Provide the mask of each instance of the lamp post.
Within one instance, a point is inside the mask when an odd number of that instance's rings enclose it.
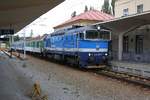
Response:
[[[26,26],[23,30],[23,39],[24,37],[23,41],[23,45],[24,51],[23,58],[26,59],[26,39],[25,35],[26,31]]]

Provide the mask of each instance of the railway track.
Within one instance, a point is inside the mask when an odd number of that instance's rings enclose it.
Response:
[[[123,81],[127,81],[125,82],[131,83],[142,86],[148,88],[150,88],[150,78],[146,78],[139,76],[133,75],[126,73],[119,72],[113,71],[109,69],[103,69],[99,70],[96,70],[92,71],[94,70],[90,71],[93,72],[99,75],[101,75],[113,78],[113,79],[117,79]]]
[[[97,75],[101,75],[106,76],[111,78],[116,79],[130,83],[131,83],[145,87],[150,88],[150,78],[145,78],[141,76],[133,75],[128,73],[124,73],[115,71],[111,71],[113,70],[106,68],[102,68],[104,69],[87,69],[89,70],[85,69],[84,70],[84,71],[89,72],[96,73]],[[17,55],[16,53],[12,53],[12,55],[20,59],[21,61],[22,59],[22,58],[18,56]],[[6,51],[2,50],[4,53],[10,57],[11,57],[10,53],[9,53]],[[41,59],[41,57],[37,57],[40,59]]]
[[[12,58],[17,58],[21,60],[23,60],[23,58],[19,56],[18,56],[17,52],[11,52],[13,53],[6,51],[8,50],[0,50],[9,57]]]
[[[9,53],[5,50],[0,50],[9,57],[12,58],[11,54]],[[14,56],[13,55],[13,57],[14,57]]]

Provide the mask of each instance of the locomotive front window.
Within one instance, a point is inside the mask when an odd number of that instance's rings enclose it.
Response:
[[[100,39],[109,40],[110,38],[110,32],[108,31],[101,31],[93,30],[90,30],[86,31],[86,39]]]
[[[89,30],[87,31],[86,32],[86,39],[98,39],[99,33],[98,31],[94,30]]]
[[[109,40],[110,38],[110,32],[108,31],[100,31],[99,38],[102,39]]]

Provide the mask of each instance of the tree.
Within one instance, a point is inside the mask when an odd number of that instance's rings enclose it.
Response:
[[[112,8],[112,15],[115,15],[115,4],[116,0],[112,0],[111,4]]]
[[[75,17],[76,15],[76,11],[74,11],[71,15],[71,17]]]
[[[85,12],[89,11],[88,10],[88,8],[86,4],[84,11]]]
[[[90,10],[94,10],[94,6],[93,8],[91,5]]]
[[[111,14],[111,8],[109,2],[109,0],[104,0],[104,3],[102,7],[102,11],[108,14]]]
[[[34,36],[33,35],[33,30],[31,28],[30,37]]]

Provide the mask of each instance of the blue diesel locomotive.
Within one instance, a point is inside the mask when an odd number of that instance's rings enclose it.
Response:
[[[108,56],[108,48],[110,40],[110,31],[109,31],[106,29],[97,29],[96,27],[92,26],[88,26],[86,27],[80,27],[76,28],[64,29],[60,30],[48,35],[44,40],[44,51],[43,53],[44,55],[49,57],[55,59],[72,64],[77,65],[82,68],[98,68],[102,65],[106,64]]]

